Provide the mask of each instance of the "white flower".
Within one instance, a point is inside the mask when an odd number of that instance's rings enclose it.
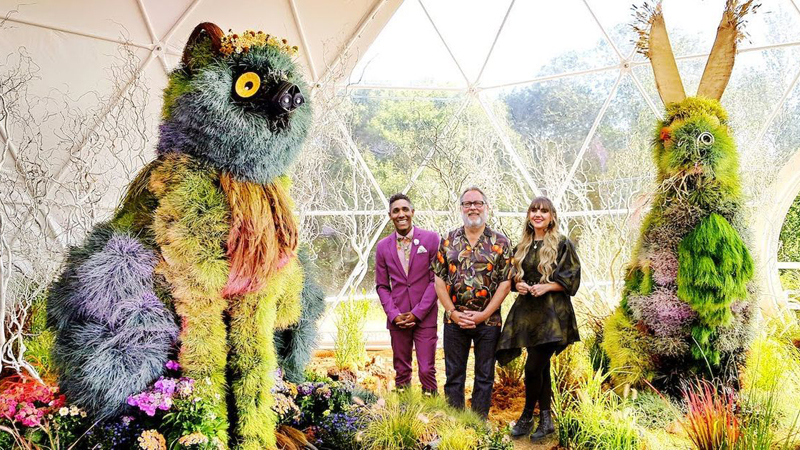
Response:
[[[419,241],[418,239],[414,239],[413,242],[414,245],[419,245]]]
[[[59,415],[61,416],[65,416],[69,414],[69,408],[65,407],[63,407],[59,409]]]
[[[69,412],[71,416],[75,416],[79,414],[80,410],[75,406],[74,405],[69,408]]]

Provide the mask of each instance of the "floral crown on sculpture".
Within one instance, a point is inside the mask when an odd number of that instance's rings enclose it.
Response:
[[[221,38],[220,52],[227,56],[236,53],[236,54],[247,53],[252,47],[271,46],[292,56],[296,55],[299,50],[297,46],[289,46],[287,39],[281,39],[259,31],[247,30],[240,34],[233,33],[229,29],[229,33]]]

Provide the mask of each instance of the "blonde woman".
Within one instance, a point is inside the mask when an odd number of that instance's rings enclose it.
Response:
[[[576,295],[580,282],[580,264],[572,242],[558,232],[557,214],[551,201],[546,196],[533,199],[529,207],[521,240],[512,253],[510,273],[511,285],[519,294],[507,317],[498,345],[497,358],[501,365],[507,364],[521,354],[522,348],[526,348],[528,353],[525,369],[525,384],[526,398],[524,410],[511,431],[514,437],[528,435],[533,427],[535,406],[538,402],[540,413],[540,423],[530,439],[537,441],[554,432],[550,408],[551,397],[550,358],[580,339],[576,320],[570,297]]]

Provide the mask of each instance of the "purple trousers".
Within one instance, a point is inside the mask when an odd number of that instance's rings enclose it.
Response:
[[[393,351],[393,365],[396,372],[395,386],[399,387],[410,385],[412,376],[412,351],[415,347],[419,371],[419,378],[423,389],[430,391],[437,391],[435,356],[437,340],[437,327],[431,327],[421,328],[417,326],[409,329],[390,330],[391,344]]]

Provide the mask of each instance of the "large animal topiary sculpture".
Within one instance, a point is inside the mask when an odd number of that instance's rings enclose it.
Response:
[[[609,359],[615,381],[620,384],[650,382],[669,392],[680,388],[680,381],[697,376],[735,381],[736,365],[740,363],[751,336],[756,307],[752,288],[753,260],[741,236],[744,232],[738,158],[726,112],[719,102],[731,74],[744,16],[755,8],[751,1],[740,3],[728,0],[696,97],[686,97],[666,31],[660,3],[636,9],[641,24],[634,27],[639,33],[638,49],[651,60],[659,93],[666,107],[665,118],[656,125],[653,142],[653,159],[657,169],[657,188],[628,268],[621,305],[605,322],[603,347]]]
[[[75,403],[102,420],[125,412],[127,396],[143,391],[163,373],[167,359],[177,356],[184,376],[196,379],[199,394],[214,404],[223,422],[215,439],[231,448],[262,449],[275,447],[275,420],[271,393],[278,360],[274,338],[277,329],[286,352],[282,357],[293,377],[302,372],[315,332],[315,320],[322,308],[321,290],[306,278],[297,254],[298,236],[286,172],[300,151],[310,125],[311,111],[305,100],[307,88],[292,58],[297,49],[261,32],[225,35],[215,24],[203,23],[194,29],[185,48],[180,66],[171,73],[164,95],[163,116],[156,158],[137,175],[110,221],[95,226],[82,246],[71,249],[61,277],[52,285],[48,300],[48,320],[56,335],[53,352],[62,391]]]

